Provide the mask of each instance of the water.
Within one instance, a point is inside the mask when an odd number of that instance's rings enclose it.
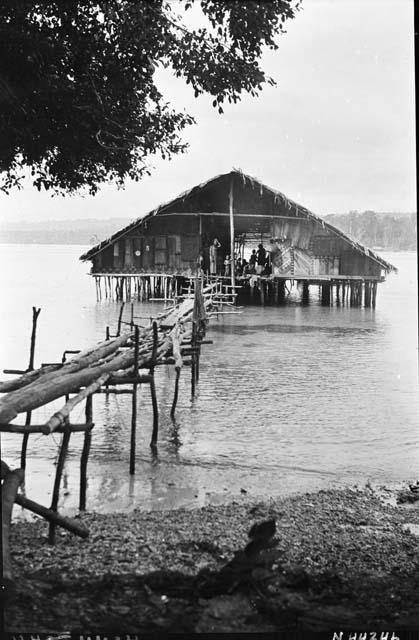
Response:
[[[95,428],[89,466],[88,508],[100,511],[171,508],[221,502],[246,494],[265,497],[366,482],[391,483],[419,477],[416,253],[381,254],[400,269],[378,288],[377,310],[321,307],[315,287],[311,288],[311,304],[303,308],[293,292],[286,307],[272,308],[247,307],[241,315],[213,318],[207,336],[214,344],[203,347],[199,392],[193,401],[190,396],[189,369],[183,371],[175,424],[169,418],[174,386],[174,368],[159,367],[157,373],[160,426],[158,456],[153,456],[149,448],[152,420],[149,387],[141,389],[136,477],[128,476],[130,409],[129,396],[94,397]],[[42,307],[38,322],[36,363],[60,361],[63,349],[80,349],[104,338],[106,324],[115,328],[120,307],[114,302],[96,302],[94,284],[86,274],[89,266],[76,260],[86,247],[39,245],[1,245],[0,267],[3,302],[1,368],[26,368],[33,306]],[[30,439],[26,484],[27,496],[49,505],[59,436],[35,436]],[[71,513],[76,507],[82,434],[74,434],[65,473],[60,509]],[[12,466],[19,466],[20,436],[2,435],[3,457]],[[59,401],[35,412],[34,422],[44,422],[63,403]],[[135,314],[149,317],[161,309],[161,305],[136,303]],[[83,421],[83,407],[75,409],[72,420]]]

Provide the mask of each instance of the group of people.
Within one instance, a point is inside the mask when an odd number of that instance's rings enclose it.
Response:
[[[253,249],[249,259],[242,258],[234,253],[234,263],[235,275],[239,276],[250,275],[270,275],[272,271],[270,252],[265,249],[262,243],[260,243],[257,250]],[[210,274],[214,275],[217,274],[217,253],[222,244],[215,238],[209,249],[210,269]],[[231,255],[226,255],[223,263],[225,276],[231,276]]]

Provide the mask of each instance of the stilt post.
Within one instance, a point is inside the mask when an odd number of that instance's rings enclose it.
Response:
[[[79,504],[79,510],[83,512],[86,508],[87,477],[87,467],[91,444],[91,432],[93,425],[93,396],[89,395],[86,399],[85,412],[85,416],[86,424],[91,424],[91,426],[85,430],[83,447],[81,456],[80,471],[80,481]]]
[[[134,476],[135,472],[136,439],[137,415],[137,390],[138,384],[134,381],[132,391],[132,409],[131,426],[130,449],[130,464],[129,473]],[[139,328],[136,324],[135,328],[134,347],[134,379],[138,378],[139,343]]]
[[[122,302],[119,314],[117,329],[117,336],[120,336],[121,332],[122,317],[125,303],[123,302]]]
[[[33,314],[32,319],[32,328],[31,337],[29,358],[28,367],[27,371],[32,371],[34,368],[35,348],[36,344],[36,338],[37,322],[38,318],[41,308],[32,307]],[[23,437],[21,451],[21,465],[20,465],[23,470],[26,468],[26,457],[29,434],[25,433]],[[31,424],[31,416],[33,412],[29,411],[26,413],[25,424],[27,426]]]
[[[158,435],[158,422],[159,418],[158,413],[158,408],[156,391],[154,373],[155,375],[155,368],[157,357],[158,333],[158,327],[157,322],[153,322],[153,342],[152,365],[150,369],[151,376],[150,383],[150,388],[152,401],[153,411],[153,426],[152,437],[150,445],[153,449],[157,447]]]
[[[52,511],[56,512],[58,507],[60,485],[69,443],[71,432],[69,427],[68,429],[64,431],[60,448],[57,464],[51,506]],[[55,539],[55,531],[56,525],[51,521],[49,529],[49,543],[54,545]]]
[[[231,277],[232,293],[235,294],[235,265],[234,254],[235,244],[234,239],[235,239],[234,216],[234,210],[233,187],[233,180],[234,178],[232,173],[230,180],[229,201],[230,230],[230,263]]]

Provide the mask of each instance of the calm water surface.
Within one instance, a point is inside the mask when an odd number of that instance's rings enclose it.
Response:
[[[183,372],[175,424],[168,417],[173,395],[174,369],[159,367],[157,377],[160,417],[159,454],[153,458],[149,448],[152,418],[148,386],[140,392],[137,474],[131,479],[128,473],[130,415],[130,399],[124,396],[94,397],[95,426],[89,466],[88,508],[102,511],[169,508],[219,502],[244,494],[268,496],[369,481],[388,484],[419,477],[416,253],[381,254],[400,269],[378,288],[377,310],[321,307],[316,287],[310,288],[311,304],[304,308],[299,303],[299,294],[293,292],[286,306],[275,308],[247,307],[242,314],[212,319],[208,336],[214,343],[203,347],[199,392],[193,401],[190,396],[189,369]],[[0,264],[3,310],[0,329],[3,340],[0,356],[0,368],[27,368],[33,304],[42,308],[38,323],[36,363],[60,361],[63,349],[80,349],[104,338],[106,324],[115,328],[120,306],[113,302],[96,303],[94,283],[86,274],[89,266],[77,260],[86,247],[46,245],[0,245]],[[49,504],[59,437],[35,436],[30,441],[26,484],[27,496]],[[83,436],[74,434],[66,468],[61,509],[70,512],[76,507],[80,452]],[[2,435],[2,456],[12,466],[19,466],[20,436]],[[158,304],[136,303],[135,314],[149,317],[162,309]],[[57,402],[37,411],[34,421],[45,421],[63,402]],[[83,420],[83,408],[74,410],[73,421]]]

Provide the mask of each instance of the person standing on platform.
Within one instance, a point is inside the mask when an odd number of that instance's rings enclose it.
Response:
[[[261,275],[265,267],[266,259],[266,251],[261,242],[258,246],[258,250],[256,254],[257,257],[256,274]]]
[[[210,275],[216,275],[217,273],[217,258],[218,248],[221,247],[221,243],[219,242],[217,238],[215,238],[209,249],[210,267]]]
[[[252,253],[249,259],[249,273],[255,273],[256,269],[256,265],[257,259],[256,250],[254,249],[253,248]]]

